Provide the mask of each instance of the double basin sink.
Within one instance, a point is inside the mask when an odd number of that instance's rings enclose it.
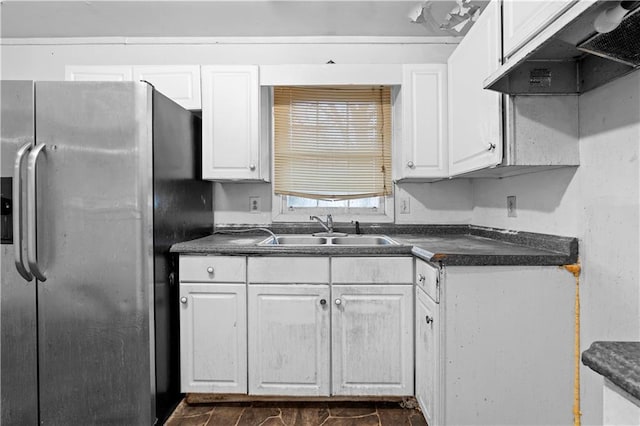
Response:
[[[272,236],[259,243],[260,246],[273,246],[277,245],[288,246],[380,246],[398,245],[397,242],[384,235],[347,235],[333,236],[326,232],[324,235],[280,235]]]

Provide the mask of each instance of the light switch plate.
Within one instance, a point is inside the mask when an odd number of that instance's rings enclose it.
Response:
[[[516,204],[516,196],[507,196],[507,213],[508,217],[517,217]]]
[[[402,197],[400,200],[400,214],[410,214],[410,199],[407,197]]]

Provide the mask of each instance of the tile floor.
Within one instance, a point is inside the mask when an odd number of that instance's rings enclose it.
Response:
[[[266,402],[220,403],[189,405],[183,400],[165,424],[167,426],[325,426],[428,426],[422,414],[418,409],[402,408],[399,403],[387,402]]]

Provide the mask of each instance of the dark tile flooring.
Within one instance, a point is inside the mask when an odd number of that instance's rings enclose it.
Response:
[[[428,426],[422,414],[418,409],[402,408],[399,403],[387,402],[244,402],[240,403],[222,402],[207,404],[188,404],[183,400],[165,424],[167,426],[325,426]]]

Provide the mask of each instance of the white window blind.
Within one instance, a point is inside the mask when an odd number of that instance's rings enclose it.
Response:
[[[274,88],[274,192],[279,195],[290,195],[315,199],[338,200],[391,195],[391,95],[389,86],[360,87],[299,87],[279,86]]]

